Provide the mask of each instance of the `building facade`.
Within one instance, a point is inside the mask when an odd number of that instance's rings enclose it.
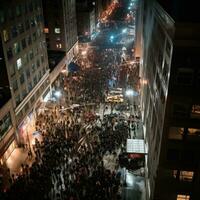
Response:
[[[98,2],[93,2],[89,0],[83,0],[85,1],[78,0],[76,5],[77,19],[77,27],[79,39],[81,41],[88,41],[92,38],[92,34],[95,33],[96,29],[96,10],[97,12],[96,3]]]
[[[67,53],[65,54],[71,54],[67,57],[72,57],[77,54],[77,40],[78,40],[77,36],[76,15],[76,1],[66,0],[50,1],[52,0],[43,0],[44,19],[45,25],[44,31],[46,36],[47,46],[48,50],[58,51],[62,51]]]
[[[200,51],[200,25],[197,17],[192,18],[192,12],[187,16],[183,14],[182,10],[189,11],[187,5],[180,1],[175,1],[173,6],[158,3],[154,1],[141,1],[140,6],[142,14],[138,20],[142,20],[142,28],[137,30],[142,33],[142,37],[138,37],[138,54],[140,58],[141,94],[141,106],[146,145],[148,152],[146,159],[146,177],[147,195],[148,199],[163,200],[180,200],[199,199],[199,189],[200,184],[199,167],[200,144],[199,135],[200,125],[199,110],[200,100],[198,90],[199,92],[199,59],[197,58]],[[175,4],[180,6],[174,8]]]
[[[7,107],[13,107],[16,127],[16,140],[18,144],[22,144],[27,143],[28,137],[24,128],[28,120],[34,117],[34,109],[37,102],[45,91],[49,82],[48,78],[49,76],[49,71],[45,37],[43,33],[43,19],[42,2],[39,0],[23,0],[19,1],[10,1],[1,3],[0,14],[0,32],[2,40],[3,54],[5,58],[5,63],[9,84],[11,95],[11,102],[12,106]]]

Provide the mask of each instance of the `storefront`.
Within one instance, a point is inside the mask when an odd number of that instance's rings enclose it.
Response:
[[[35,113],[32,111],[31,111],[20,124],[18,127],[19,140],[20,140],[21,145],[26,147],[30,149],[33,143],[34,143],[34,139],[33,132],[35,132]]]

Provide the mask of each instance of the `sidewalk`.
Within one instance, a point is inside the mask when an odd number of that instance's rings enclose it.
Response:
[[[21,164],[28,164],[30,166],[34,160],[34,156],[31,160],[28,158],[28,149],[18,148],[16,148],[11,154],[9,158],[7,159],[6,164],[10,171],[10,174],[14,174],[15,175],[20,173],[21,171]]]

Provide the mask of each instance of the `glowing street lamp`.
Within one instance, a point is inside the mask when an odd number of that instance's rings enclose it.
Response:
[[[55,91],[54,95],[59,99],[61,96],[61,91]]]
[[[135,91],[131,89],[127,89],[129,90],[126,90],[125,94],[127,95],[125,96],[138,96],[139,95],[138,92]]]
[[[122,32],[122,33],[126,33],[127,31],[127,29],[123,29]]]

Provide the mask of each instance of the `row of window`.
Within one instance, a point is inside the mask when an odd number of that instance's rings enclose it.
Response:
[[[10,113],[7,113],[0,121],[0,141],[3,137],[12,126],[12,123]]]
[[[173,108],[173,116],[180,118],[189,118],[187,117],[195,118],[199,119],[200,117],[200,106],[199,104],[195,104],[191,105],[180,103],[174,103]]]
[[[15,5],[17,6],[4,10],[3,11],[3,7],[0,11],[0,24],[2,24],[6,22],[7,21],[13,20],[17,17],[19,17],[23,15],[25,15],[29,13],[34,11],[35,10],[40,10],[40,2],[39,0],[36,0],[32,1],[24,1],[23,4]]]
[[[19,70],[24,66],[27,66],[30,60],[32,64],[31,63],[32,72],[34,73],[36,68],[39,68],[41,63],[44,63],[44,58],[45,60],[43,53],[40,57],[40,58],[41,59],[37,58],[36,62],[32,61],[34,58],[34,52],[36,57],[37,55],[38,57],[39,51],[37,47],[35,51],[35,52],[32,50],[29,51],[29,53],[25,53],[23,57],[19,57],[16,61],[15,63],[10,65],[10,75],[13,76],[15,75],[16,71],[16,69]]]
[[[192,171],[185,171],[173,170],[173,177],[181,181],[183,181],[192,182],[193,180],[194,172]]]
[[[26,30],[27,32],[30,28],[30,27],[34,28],[32,27],[38,26],[39,22],[42,21],[42,16],[40,15],[36,15],[38,16],[31,17],[31,19],[26,19],[26,20],[23,24],[22,22],[12,26],[11,27],[10,29],[3,29],[2,36],[3,34],[3,41],[6,42],[10,40],[11,38],[15,38],[19,35],[25,32]],[[40,36],[41,34],[41,30],[39,30],[40,32]]]
[[[39,96],[42,92],[43,92],[46,87],[48,83],[47,81],[43,83],[40,88],[36,91],[35,95],[32,96],[29,102],[28,101],[22,110],[21,110],[17,116],[17,120],[21,120],[30,107],[32,107],[32,106],[36,99],[37,100]]]
[[[198,84],[196,85],[200,86],[200,71],[197,71],[197,73],[194,69],[188,68],[178,68],[177,70],[175,83],[176,85],[187,86],[193,86],[193,84]]]
[[[54,33],[56,34],[60,34],[61,33],[61,29],[57,27],[55,28],[54,29]],[[44,33],[47,34],[49,33],[49,28],[44,28]]]
[[[41,36],[41,32],[39,28],[36,33],[35,31],[32,35],[32,38],[30,35],[25,38],[20,41],[22,42],[16,42],[14,43],[12,48],[10,47],[8,47],[7,52],[7,56],[8,60],[11,60],[15,54],[16,55],[17,55],[23,50],[27,47],[31,45],[33,41],[34,43],[37,39],[38,38]]]
[[[44,67],[43,70],[39,71],[39,73],[33,77],[32,81],[29,81],[27,84],[27,90],[25,87],[22,91],[20,96],[20,94],[16,96],[15,100],[16,104],[17,107],[23,100],[27,95],[35,86],[41,79],[44,74],[46,73],[46,69]],[[18,89],[18,81],[16,80],[14,80],[12,86],[14,91],[17,91]],[[19,81],[21,85],[22,84],[25,82],[25,74],[21,74]],[[30,76],[30,72],[28,71],[26,71],[26,74],[27,76],[27,72]]]

